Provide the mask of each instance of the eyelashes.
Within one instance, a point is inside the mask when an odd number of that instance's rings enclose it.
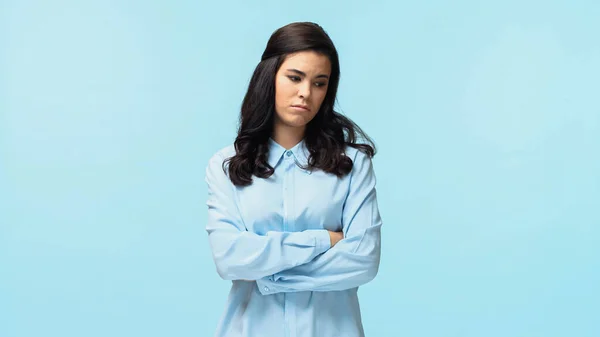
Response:
[[[290,75],[286,77],[288,77],[292,82],[300,82],[301,80],[302,79],[298,76]],[[320,87],[322,87],[326,85],[328,83],[324,82],[315,82],[315,86]]]

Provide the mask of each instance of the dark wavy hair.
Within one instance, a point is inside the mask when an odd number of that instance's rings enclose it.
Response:
[[[232,157],[225,160],[224,165],[229,162],[229,178],[235,186],[246,186],[252,184],[252,175],[266,179],[274,173],[274,168],[268,164],[269,139],[273,132],[275,108],[275,76],[281,65],[289,54],[304,51],[315,51],[330,58],[331,71],[327,93],[317,114],[306,126],[304,140],[310,154],[308,160],[308,169],[319,169],[341,177],[349,173],[353,166],[353,162],[345,153],[345,146],[356,148],[373,158],[376,152],[374,142],[353,121],[334,110],[340,74],[340,69],[337,51],[331,39],[319,24],[308,22],[295,22],[277,29],[271,36],[264,51],[260,62],[254,71],[241,107],[240,121],[237,136],[234,143],[236,154]]]

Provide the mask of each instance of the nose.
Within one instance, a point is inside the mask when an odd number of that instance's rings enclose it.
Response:
[[[311,92],[311,88],[310,81],[304,81],[303,83],[299,84],[298,89],[298,94],[300,97],[307,98],[310,96]]]

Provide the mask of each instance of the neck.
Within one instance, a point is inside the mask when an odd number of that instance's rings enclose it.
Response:
[[[275,125],[272,137],[274,141],[283,147],[288,150],[292,148],[299,143],[303,139],[304,135],[305,127],[291,127],[283,125]]]

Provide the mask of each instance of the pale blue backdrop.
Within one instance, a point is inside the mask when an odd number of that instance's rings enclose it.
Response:
[[[340,49],[342,73],[338,107],[374,137],[380,151],[375,160],[384,230],[382,265],[377,279],[359,290],[367,336],[455,337],[595,337],[600,336],[600,110],[598,101],[600,88],[600,6],[598,1],[421,1],[67,1],[3,0],[0,11],[0,337],[211,336],[221,315],[230,284],[217,277],[204,229],[206,215],[204,169],[210,155],[233,140],[241,101],[253,70],[272,31],[288,22],[310,20],[322,24]]]

